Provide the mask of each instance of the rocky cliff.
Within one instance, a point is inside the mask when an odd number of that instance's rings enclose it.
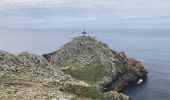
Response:
[[[76,96],[66,93],[64,93],[58,90],[62,87],[61,85],[68,83],[73,83],[74,85],[74,80],[70,76],[63,73],[59,70],[56,69],[47,62],[49,61],[45,60],[42,56],[40,56],[26,52],[24,52],[18,55],[11,54],[7,52],[3,51],[0,51],[0,95],[0,100],[27,100],[39,99],[56,98],[63,98],[70,99]],[[54,88],[50,87],[52,83],[57,86]]]
[[[83,81],[72,78],[71,76],[64,73],[58,67],[50,65],[50,63],[45,59],[41,56],[33,54],[26,52],[21,53],[17,55],[9,53],[5,51],[0,51],[0,100],[127,100],[130,98],[120,93],[114,92],[100,93],[102,92],[98,91],[96,87]]]
[[[141,63],[135,59],[129,58],[122,52],[117,52],[110,49],[106,44],[96,40],[97,39],[87,36],[81,36],[77,37],[74,37],[72,41],[66,44],[58,50],[49,54],[42,55],[56,68],[60,69],[65,73],[70,75],[74,78],[88,83],[96,86],[99,90],[104,92],[112,90],[120,92],[121,91],[127,86],[131,83],[136,82],[140,79],[143,79],[147,77],[147,71]]]
[[[26,52],[23,52],[17,55],[9,53],[5,51],[0,51],[0,100],[62,100],[129,100],[129,97],[117,92],[122,91],[125,87],[134,82],[138,81],[139,79],[143,79],[147,77],[147,72],[143,65],[138,61],[134,59],[128,57],[122,52],[117,52],[112,50],[105,44],[91,37],[81,36],[80,37],[76,37],[70,42],[66,44],[58,50],[49,54],[46,54],[42,56]]]

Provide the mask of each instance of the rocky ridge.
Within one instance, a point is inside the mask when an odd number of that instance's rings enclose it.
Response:
[[[128,58],[125,54],[124,52],[117,52],[110,49],[106,44],[96,40],[96,39],[89,36],[80,36],[72,39],[72,41],[66,44],[58,50],[54,52],[47,54],[43,55],[53,66],[58,68],[60,69],[67,74],[71,75],[74,78],[88,83],[94,85],[101,91],[108,91],[112,90],[120,92],[121,91],[127,86],[132,83],[137,81],[140,79],[145,79],[147,76],[148,71],[144,68],[143,64],[136,60],[132,58]]]
[[[3,100],[9,100],[13,99],[18,100],[24,100],[41,99],[54,98],[52,97],[58,98],[62,98],[71,99],[76,96],[70,94],[61,92],[59,90],[63,84],[70,83],[72,82],[74,85],[74,80],[70,76],[65,74],[59,70],[56,69],[47,62],[49,61],[45,60],[42,56],[40,56],[26,52],[24,52],[18,55],[11,54],[9,53],[4,51],[0,51],[0,99]],[[55,83],[56,87],[52,89],[49,86],[50,83]]]
[[[26,52],[21,53],[17,55],[9,53],[5,51],[0,51],[0,99],[3,100],[56,100],[113,100],[127,100],[130,98],[120,93],[114,92],[100,93],[93,85],[89,84],[84,81],[75,79],[70,76],[70,75],[63,73],[60,69],[60,68],[52,66],[48,61],[41,56],[33,54]]]

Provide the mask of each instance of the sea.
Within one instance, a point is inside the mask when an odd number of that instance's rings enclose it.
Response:
[[[141,84],[137,85],[132,85],[126,88],[123,93],[131,97],[132,100],[170,100],[170,30],[166,29],[104,29],[90,28],[86,30],[87,36],[91,36],[102,42],[106,43],[112,49],[116,51],[124,51],[128,57],[137,59],[143,63],[148,71],[149,71],[147,80]],[[82,36],[81,32],[85,29],[77,28],[57,28],[55,29],[16,29],[4,30],[0,30],[0,50],[4,50],[15,54],[19,54],[20,52],[27,51],[40,55],[52,52],[58,49],[67,42],[71,41],[74,37],[78,36]]]

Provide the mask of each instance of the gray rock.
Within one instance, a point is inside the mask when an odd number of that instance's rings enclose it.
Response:
[[[87,36],[80,36],[79,37],[75,37],[72,41],[66,44],[58,50],[54,52],[47,54],[43,55],[52,65],[57,67],[57,68],[61,69],[66,73],[72,75],[74,78],[90,82],[90,83],[95,84],[101,88],[101,89],[108,84],[109,84],[114,80],[110,88],[113,88],[113,90],[120,91],[130,83],[134,82],[141,78],[146,78],[147,74],[147,71],[142,64],[138,61],[134,59],[130,58],[127,57],[124,52],[117,52],[110,49],[106,44],[96,40],[97,39]]]
[[[91,37],[82,36],[74,38],[71,42],[66,44],[58,50],[52,53],[43,55],[44,57],[34,54],[27,52],[23,52],[17,55],[9,53],[5,51],[0,51],[0,95],[1,95],[0,99],[7,100],[13,99],[20,100],[46,99],[57,100],[93,100],[96,96],[96,95],[100,96],[100,100],[128,100],[128,97],[120,93],[115,92],[121,90],[130,83],[147,76],[147,72],[143,65],[138,61],[134,59],[128,57],[122,52],[116,52],[112,50],[105,44]],[[114,79],[116,81],[110,85],[113,91],[102,93],[99,91],[106,87],[104,86],[111,83]],[[70,91],[63,91],[68,90]]]

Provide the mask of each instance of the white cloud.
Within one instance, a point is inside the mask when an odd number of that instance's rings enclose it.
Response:
[[[9,25],[20,26],[17,24],[24,25],[31,24],[34,28],[34,24],[41,26],[42,24],[53,25],[63,24],[62,26],[66,25],[68,26],[74,24],[72,23],[77,23],[77,28],[80,24],[84,23],[85,26],[90,26],[90,24],[92,24],[97,27],[100,25],[111,26],[119,25],[119,27],[120,27],[125,24],[130,24],[126,26],[128,27],[132,27],[138,24],[140,24],[144,26],[149,25],[152,27],[151,25],[156,23],[160,21],[162,27],[166,26],[167,28],[167,22],[169,21],[170,11],[169,13],[170,5],[170,1],[168,0],[0,0],[0,24]],[[143,22],[141,23],[141,19]]]

